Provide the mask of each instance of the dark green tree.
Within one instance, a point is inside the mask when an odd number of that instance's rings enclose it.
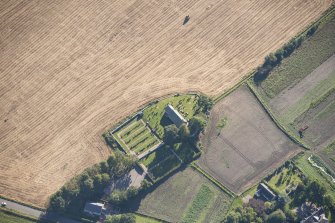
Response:
[[[187,141],[190,136],[190,132],[189,127],[185,124],[184,124],[180,126],[178,133],[179,137],[181,140],[181,141],[185,142],[183,141]]]
[[[268,216],[267,221],[269,223],[281,223],[285,222],[286,218],[286,217],[282,210],[279,209],[273,212]]]
[[[203,95],[200,95],[199,98],[198,103],[198,107],[202,110],[200,111],[205,112],[209,110],[213,107],[214,103],[212,99]]]
[[[59,212],[63,212],[65,209],[65,201],[59,194],[55,194],[50,200],[50,208],[54,211]]]
[[[206,120],[203,118],[199,116],[194,116],[194,117],[190,119],[189,123],[189,127],[191,135],[197,135],[204,130],[204,129],[206,125]]]
[[[119,215],[111,215],[107,216],[106,220],[103,222],[108,223],[136,223],[135,216],[132,214],[121,214]]]
[[[166,143],[168,145],[172,145],[176,143],[178,139],[178,131],[179,131],[175,124],[171,125],[169,125],[165,127],[164,128],[164,134],[163,139],[164,143]]]

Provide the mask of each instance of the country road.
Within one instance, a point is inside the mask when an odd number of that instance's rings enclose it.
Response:
[[[6,202],[7,205],[6,208],[14,210],[24,214],[27,215],[38,218],[43,218],[49,220],[54,221],[58,223],[81,223],[78,221],[62,217],[54,213],[47,213],[44,211],[42,211],[26,206],[7,200],[3,199],[0,198],[0,202]]]

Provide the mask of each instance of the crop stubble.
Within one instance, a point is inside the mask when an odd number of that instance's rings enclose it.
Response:
[[[273,51],[287,41],[319,16],[330,4],[331,0],[321,1],[290,0],[278,1],[236,1],[232,0],[224,1],[86,1],[73,0],[45,1],[40,0],[26,1],[7,0],[0,2],[0,153],[1,160],[0,171],[0,190],[2,195],[44,207],[49,196],[73,176],[80,173],[84,168],[107,157],[110,152],[101,137],[103,131],[135,110],[141,105],[155,98],[169,93],[196,90],[212,95],[218,94],[237,83],[251,69],[261,63],[265,55]],[[182,25],[185,15],[190,15],[190,20],[186,25]]]

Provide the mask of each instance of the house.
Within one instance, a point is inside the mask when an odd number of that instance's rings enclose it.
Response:
[[[165,109],[165,113],[168,118],[179,128],[182,124],[187,124],[187,120],[175,109],[169,104],[168,104]]]
[[[329,222],[327,218],[326,218],[322,208],[318,207],[310,202],[306,202],[301,205],[302,206],[298,209],[297,213],[299,217],[303,219],[303,220],[300,221],[300,223],[327,223]]]
[[[257,198],[258,197],[261,197],[265,199],[267,201],[272,201],[276,199],[277,197],[277,196],[273,191],[268,188],[268,186],[263,183],[260,183],[255,194]]]
[[[104,204],[100,203],[86,202],[84,209],[84,212],[90,215],[100,216],[105,209]]]

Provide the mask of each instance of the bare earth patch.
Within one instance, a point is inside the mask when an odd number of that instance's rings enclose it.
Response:
[[[211,95],[219,94],[236,83],[253,68],[262,62],[265,56],[281,46],[318,17],[329,7],[332,1],[279,0],[241,1],[231,0],[133,1],[123,1],[33,0],[29,1],[17,0],[0,1],[0,155],[1,159],[0,172],[0,190],[2,195],[40,206],[45,206],[49,196],[57,190],[68,180],[79,173],[85,168],[106,158],[110,153],[101,136],[104,131],[123,118],[135,111],[142,105],[156,98],[170,93],[198,90]],[[191,16],[188,24],[182,24],[186,15]]]
[[[244,85],[216,104],[213,109],[210,116],[210,123],[202,140],[205,148],[205,152],[200,158],[198,162],[201,167],[234,192],[240,193],[248,187],[259,180],[287,158],[300,151],[299,147],[289,140],[285,134],[280,131],[263,109],[251,92]],[[229,123],[219,132],[216,126],[218,121],[223,117],[226,117]]]

